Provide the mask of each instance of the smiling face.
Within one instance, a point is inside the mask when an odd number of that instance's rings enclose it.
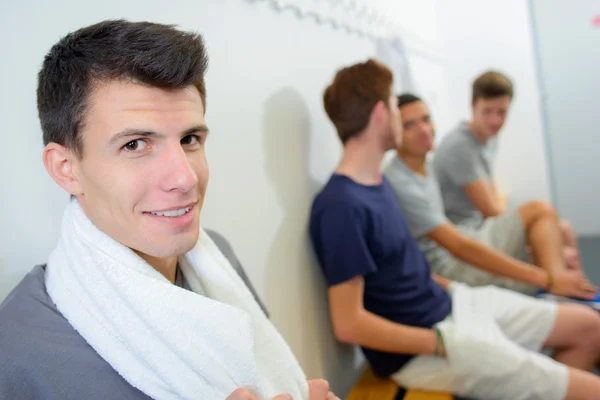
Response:
[[[483,140],[489,139],[497,135],[505,122],[511,102],[511,96],[498,96],[500,97],[488,98],[478,98],[473,105],[473,113],[472,126],[478,136]]]
[[[424,157],[434,146],[435,128],[428,108],[423,101],[418,100],[407,104],[400,107],[400,120],[402,121],[403,131],[402,141],[398,149],[405,154],[418,157]]]
[[[81,132],[83,141],[83,156],[80,160],[68,150],[64,168],[71,170],[72,178],[61,185],[77,197],[85,213],[100,230],[144,257],[165,258],[182,255],[195,246],[199,235],[199,219],[208,181],[208,169],[204,146],[208,131],[205,125],[203,106],[199,92],[194,86],[169,91],[125,81],[109,81],[98,85],[90,94]]]

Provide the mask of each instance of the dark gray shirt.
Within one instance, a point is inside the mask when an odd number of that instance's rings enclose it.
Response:
[[[464,186],[479,180],[484,180],[493,186],[493,168],[498,149],[498,143],[497,138],[490,139],[485,143],[479,143],[466,123],[463,122],[443,137],[435,153],[434,160],[434,167],[436,176],[440,185],[446,214],[449,220],[460,227],[479,228],[483,222],[484,217],[472,202],[464,190]]]
[[[432,266],[433,272],[438,272],[442,266],[448,264],[451,255],[442,247],[426,236],[441,225],[449,223],[445,215],[443,202],[436,176],[430,163],[426,164],[426,176],[421,176],[410,169],[399,156],[395,156],[388,165],[384,172],[394,189],[399,204],[402,209],[407,220],[412,234],[415,238],[420,248],[426,256]]]
[[[149,399],[149,397],[125,381],[105,360],[101,358],[73,328],[57,309],[46,291],[45,284],[45,266],[36,266],[9,295],[0,306],[0,399],[13,400],[41,399],[46,400],[90,400]],[[246,283],[261,306],[265,310],[227,241],[215,232],[208,233]],[[175,284],[181,287],[190,289],[182,273],[178,271]]]

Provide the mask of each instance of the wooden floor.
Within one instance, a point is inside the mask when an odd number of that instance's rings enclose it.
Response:
[[[405,391],[401,389],[391,379],[382,379],[375,376],[369,368],[367,367],[359,380],[352,389],[346,400],[436,400],[453,400],[453,395],[445,393],[434,393],[418,391]]]

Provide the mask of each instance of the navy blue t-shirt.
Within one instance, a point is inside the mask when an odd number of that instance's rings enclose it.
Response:
[[[366,310],[392,321],[409,326],[429,328],[446,317],[451,312],[451,301],[447,291],[432,280],[430,266],[413,237],[396,199],[393,189],[385,177],[380,185],[369,186],[361,185],[343,175],[334,175],[314,201],[310,222],[310,236],[329,287],[349,280],[356,276],[364,276],[364,306]],[[380,352],[362,347],[363,352],[376,375],[388,376],[396,372],[411,359],[411,355]]]

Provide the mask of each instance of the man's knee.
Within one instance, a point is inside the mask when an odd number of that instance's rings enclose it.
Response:
[[[600,317],[599,313],[591,308],[586,306],[581,306],[585,308],[585,322],[586,320],[585,329],[585,333],[588,338],[590,346],[594,347],[596,350],[600,350]]]
[[[573,338],[580,346],[588,346],[591,350],[600,351],[600,314],[595,310],[587,306],[581,305],[573,305],[571,312],[575,314],[577,323],[579,328],[577,337]]]
[[[552,205],[548,203],[543,201],[536,200],[534,201],[530,201],[526,203],[519,207],[518,211],[525,225],[527,226],[537,220],[544,218],[554,218],[558,219],[557,213],[555,209]]]
[[[566,235],[570,235],[575,236],[575,232],[573,227],[571,223],[567,220],[562,219],[561,221],[560,219],[560,225],[562,232],[566,234]]]

